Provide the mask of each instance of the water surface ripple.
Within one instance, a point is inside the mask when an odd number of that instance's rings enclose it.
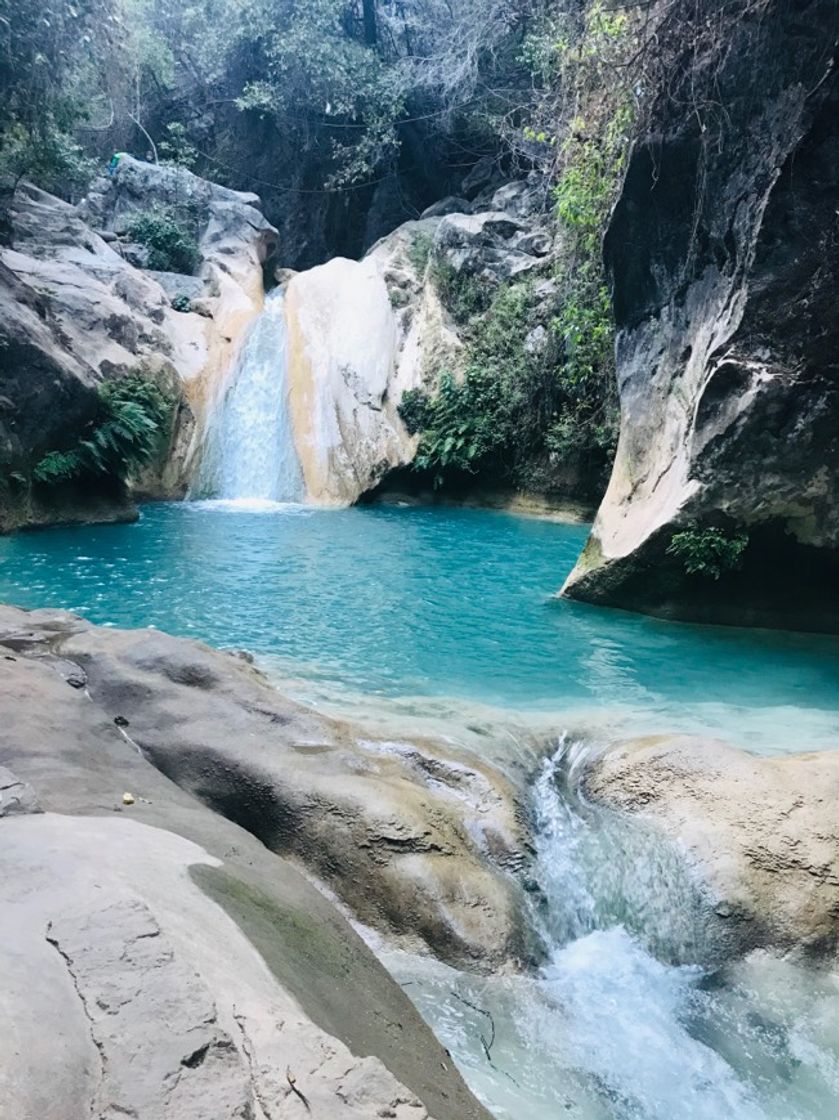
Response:
[[[149,625],[223,646],[242,646],[270,661],[279,673],[305,679],[313,688],[386,698],[449,698],[497,708],[561,713],[572,721],[605,723],[612,733],[679,730],[720,734],[755,750],[775,751],[839,745],[839,640],[830,637],[681,625],[552,598],[584,544],[587,528],[478,510],[375,507],[325,511],[292,506],[201,502],[147,505],[136,525],[57,528],[0,539],[0,599],[30,607],[50,605],[73,608],[95,622],[130,627]]]

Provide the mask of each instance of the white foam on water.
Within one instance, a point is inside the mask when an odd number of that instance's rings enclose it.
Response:
[[[190,509],[236,513],[279,514],[307,514],[313,508],[299,503],[274,501],[269,499],[250,497],[226,498],[196,500],[189,503]]]
[[[702,925],[696,921],[694,889],[675,852],[622,815],[588,808],[574,789],[590,748],[569,741],[543,762],[533,785],[531,802],[537,851],[533,874],[540,888],[530,915],[547,954],[536,974],[481,977],[461,972],[424,957],[374,946],[455,1058],[474,1091],[499,1120],[684,1120],[827,1120],[839,1115],[839,976],[760,953],[715,972],[702,967]]]

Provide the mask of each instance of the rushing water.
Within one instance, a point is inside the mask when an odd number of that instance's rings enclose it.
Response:
[[[643,828],[581,802],[567,773],[567,748],[563,745],[542,767],[532,792],[537,844],[535,875],[543,893],[532,917],[549,953],[536,975],[474,978],[431,960],[380,948],[381,955],[462,1067],[473,1088],[501,1120],[755,1120],[831,1120],[839,1114],[839,976],[760,954],[712,972],[693,962],[702,955],[700,922],[692,886],[673,852]]]
[[[282,290],[278,289],[266,297],[264,309],[252,324],[233,371],[229,387],[211,417],[198,489],[201,493],[229,500],[248,500],[252,502],[300,502],[304,495],[303,477],[294,444],[288,405],[287,366],[287,343]]]
[[[720,971],[708,971],[694,889],[674,851],[644,829],[579,800],[573,760],[593,744],[645,730],[716,733],[755,751],[778,752],[839,746],[839,642],[834,638],[679,625],[554,599],[555,592],[583,544],[586,528],[472,510],[370,508],[330,511],[266,505],[262,512],[228,502],[149,506],[135,525],[64,528],[0,539],[0,601],[69,607],[100,623],[125,626],[153,625],[220,645],[247,647],[299,697],[365,720],[436,728],[478,747],[516,774],[535,765],[526,737],[535,730],[560,743],[553,757],[541,762],[530,790],[537,846],[532,922],[547,952],[535,975],[478,978],[378,945],[378,951],[446,1043],[480,1097],[505,1120],[827,1120],[839,1115],[839,987],[836,976],[758,955]]]

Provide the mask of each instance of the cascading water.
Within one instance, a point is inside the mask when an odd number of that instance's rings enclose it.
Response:
[[[303,478],[294,443],[288,405],[287,346],[283,294],[278,288],[266,297],[264,309],[252,325],[239,355],[229,387],[210,421],[200,487],[202,493],[226,500],[279,503],[295,503],[303,500],[305,493]]]
[[[405,953],[380,953],[460,1065],[473,1088],[499,1120],[555,1120],[560,1116],[580,1120],[822,1120],[835,1115],[839,1091],[839,985],[835,976],[762,954],[719,968],[712,963],[695,891],[678,856],[652,832],[621,815],[589,806],[579,795],[578,777],[588,748],[565,742],[544,762],[532,789],[532,812],[537,848],[533,877],[538,886],[530,914],[546,955],[535,975],[478,978]]]

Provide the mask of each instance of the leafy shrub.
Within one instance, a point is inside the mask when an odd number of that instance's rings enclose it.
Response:
[[[486,310],[490,304],[491,296],[489,286],[476,277],[456,270],[450,263],[441,260],[434,263],[431,272],[431,278],[443,304],[459,324],[465,324],[476,315]]]
[[[600,349],[611,346],[611,320],[605,292],[591,321],[582,321],[575,308],[561,309],[542,349],[527,348],[528,334],[545,310],[539,310],[531,282],[506,285],[498,290],[486,313],[472,319],[465,331],[465,370],[459,381],[448,372],[441,377],[436,394],[414,389],[404,394],[398,411],[410,433],[422,433],[414,468],[431,471],[438,487],[452,474],[481,473],[528,487],[534,482],[533,467],[538,460],[542,474],[569,460],[584,461],[595,476],[608,464],[617,435],[616,393],[595,365]]]
[[[68,449],[48,452],[34,467],[32,477],[35,482],[48,486],[81,479],[107,478],[124,481],[132,469],[150,461],[158,451],[173,405],[173,400],[155,384],[136,373],[118,381],[107,382],[100,387],[97,411],[76,444]]]
[[[146,210],[138,211],[130,216],[126,225],[126,233],[133,240],[144,246],[148,251],[148,266],[151,270],[191,274],[195,272],[200,259],[197,240],[189,226],[172,207],[156,205]]]
[[[738,567],[748,543],[748,534],[743,531],[729,534],[719,527],[701,528],[695,525],[673,535],[666,551],[681,561],[687,574],[698,574],[718,580],[723,573]]]
[[[178,293],[171,299],[171,307],[175,310],[181,312],[189,312],[191,309],[191,299],[186,293]]]
[[[434,471],[436,486],[444,482],[444,472],[475,472],[480,464],[493,452],[502,448],[507,440],[507,421],[512,408],[507,386],[493,376],[492,372],[472,366],[459,384],[448,372],[441,377],[437,394],[427,402],[424,429],[415,462],[416,469]]]
[[[66,124],[50,113],[41,121],[39,130],[35,132],[21,123],[15,123],[0,133],[0,188],[5,192],[13,192],[23,178],[29,178],[48,191],[66,195],[83,190],[94,173],[95,165],[72,136],[65,130]]]
[[[193,170],[198,162],[200,153],[190,141],[187,128],[183,123],[175,121],[167,124],[165,138],[160,141],[158,148],[164,162],[173,166],[183,167],[189,170]]]
[[[439,486],[450,473],[474,473],[484,468],[498,475],[512,474],[534,449],[540,448],[549,417],[558,405],[561,388],[555,369],[542,356],[528,353],[524,341],[532,321],[532,290],[528,284],[502,288],[496,295],[486,315],[473,323],[467,346],[467,364],[463,377],[457,381],[450,372],[442,374],[434,396],[417,389],[403,394],[399,412],[409,431],[422,433],[414,467],[432,472]]]
[[[429,425],[431,418],[430,399],[428,393],[421,389],[411,389],[404,392],[398,407],[398,412],[410,435],[417,434]]]

